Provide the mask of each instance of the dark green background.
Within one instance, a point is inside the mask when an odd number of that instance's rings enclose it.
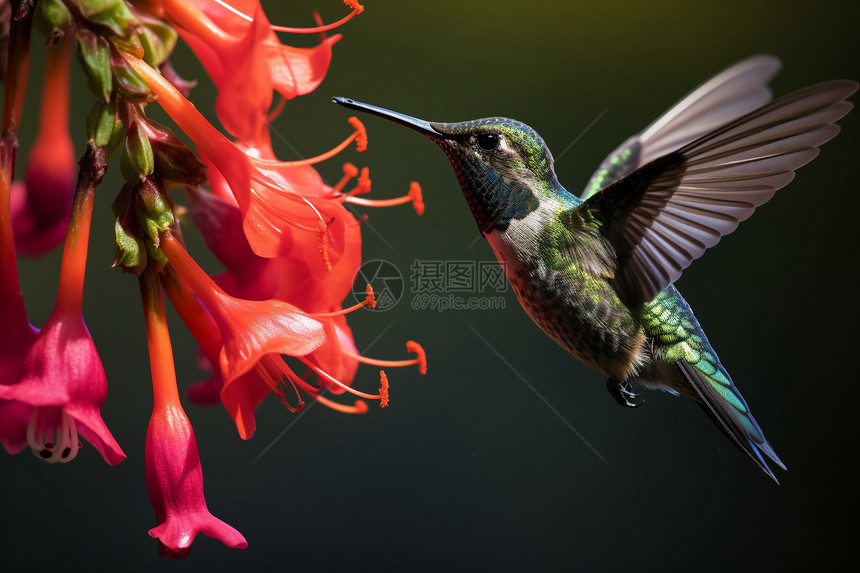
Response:
[[[389,313],[360,312],[350,317],[358,346],[378,357],[400,357],[407,339],[419,340],[429,353],[430,373],[422,378],[413,369],[391,370],[392,405],[363,416],[347,416],[314,406],[298,419],[271,399],[259,409],[257,435],[242,443],[223,409],[185,404],[198,435],[210,510],[246,535],[248,550],[230,550],[200,535],[188,560],[178,565],[161,560],[146,531],[155,524],[145,488],[142,450],[152,396],[136,280],[110,268],[112,229],[109,205],[121,182],[114,166],[97,196],[84,312],[109,374],[109,395],[102,414],[130,458],[112,469],[88,446],[74,463],[48,467],[28,453],[0,456],[0,547],[9,570],[54,568],[68,564],[129,569],[425,570],[520,569],[592,571],[636,570],[697,571],[826,570],[848,562],[858,535],[857,310],[860,113],[843,120],[844,131],[769,204],[685,272],[678,283],[788,470],[777,487],[725,439],[692,402],[650,392],[643,409],[620,409],[604,390],[604,378],[578,363],[537,330],[508,291],[505,310],[449,312],[410,309],[409,295]],[[708,76],[749,55],[768,52],[781,58],[786,68],[772,83],[777,94],[831,78],[859,78],[857,12],[845,2],[509,2],[469,1],[403,2],[367,0],[367,12],[343,28],[326,81],[315,93],[291,103],[273,128],[305,157],[327,149],[348,132],[347,112],[329,103],[330,95],[350,96],[433,120],[456,121],[491,115],[513,116],[537,128],[557,155],[601,112],[607,112],[556,165],[560,180],[577,193],[604,155]],[[342,160],[370,166],[375,198],[401,195],[413,179],[422,182],[427,210],[419,219],[409,207],[371,211],[362,256],[391,261],[406,275],[413,260],[489,260],[493,254],[477,232],[446,158],[426,139],[375,118],[364,118],[371,142],[363,156],[351,151],[320,167],[331,183],[339,177]],[[44,324],[55,297],[59,255],[21,263],[22,285],[33,324]],[[309,26],[314,6],[330,22],[346,12],[338,1],[269,2],[272,22]],[[172,329],[181,382],[198,380],[192,339],[177,321]],[[212,118],[213,92],[184,48],[177,68],[202,80],[194,99]],[[91,100],[78,75],[72,120],[77,136]],[[514,372],[515,368],[609,463],[603,463]],[[355,381],[358,387],[375,388],[376,370],[365,367]],[[21,162],[32,139],[36,107],[30,104]],[[507,367],[466,324],[471,324],[511,365]],[[39,66],[34,62],[30,89],[37,94]],[[291,428],[253,465],[254,460],[291,423]],[[279,147],[281,158],[296,157],[286,144]]]

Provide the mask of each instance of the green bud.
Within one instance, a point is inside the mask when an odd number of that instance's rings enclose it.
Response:
[[[138,223],[155,246],[160,245],[160,234],[169,228],[175,221],[171,204],[167,197],[160,180],[156,177],[149,177],[137,187],[137,193],[135,205],[135,212]]]
[[[113,50],[111,60],[111,68],[113,73],[116,90],[126,99],[134,103],[154,101],[155,97],[144,80],[131,66],[127,61],[118,51]],[[132,38],[133,41],[132,52],[140,50],[140,44],[137,42],[138,38],[135,34]],[[114,40],[115,43],[128,45],[132,42],[118,42]]]
[[[83,18],[92,24],[108,28],[113,34],[119,37],[127,37],[140,24],[129,9],[124,0],[70,0],[79,10]]]
[[[47,43],[51,45],[55,44],[65,33],[71,27],[71,15],[65,4],[60,0],[40,0],[36,5],[33,24],[37,31],[46,37]]]
[[[148,118],[144,121],[139,120],[142,129],[146,131],[148,137],[154,153],[156,170],[163,181],[168,181],[195,186],[204,185],[207,181],[206,166],[191,149],[182,142],[170,129]]]
[[[89,87],[96,96],[101,97],[106,101],[110,101],[113,88],[113,75],[111,66],[109,45],[105,39],[84,28],[77,28],[78,56],[86,75]]]
[[[144,51],[144,61],[153,68],[158,68],[169,58],[175,47],[177,40],[177,34],[175,30],[160,20],[153,18],[146,17],[142,19],[142,26],[139,33],[139,39]]]
[[[112,204],[111,208],[116,218],[115,225],[115,255],[113,267],[122,267],[124,271],[132,271],[138,274],[145,268],[148,259],[144,241],[141,237],[134,214],[134,201],[136,194],[137,185],[126,183],[122,188]]]
[[[136,274],[140,274],[145,268],[147,264],[147,250],[144,242],[126,231],[119,218],[115,220],[115,255],[113,263],[114,267],[123,267],[124,270],[128,269],[132,269]]]
[[[107,160],[119,149],[125,132],[123,123],[117,112],[117,104],[99,99],[95,104],[87,118],[87,131],[88,139],[93,141],[96,145],[105,149]]]
[[[132,182],[136,180],[144,181],[153,174],[155,166],[153,150],[145,130],[141,128],[140,122],[134,120],[125,134],[125,139],[121,162],[121,171],[126,181]]]

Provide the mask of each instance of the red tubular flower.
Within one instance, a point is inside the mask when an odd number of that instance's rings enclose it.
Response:
[[[70,40],[66,39],[48,49],[41,103],[39,132],[29,157],[24,181],[13,184],[11,195],[11,211],[16,247],[20,252],[32,255],[42,254],[60,244],[64,238],[69,218],[74,190],[76,169],[73,146],[68,128],[68,120],[70,65]]]
[[[161,247],[177,272],[194,292],[212,316],[220,331],[222,344],[219,356],[219,362],[225,385],[252,369],[267,354],[302,356],[318,348],[325,340],[325,333],[321,323],[309,317],[293,306],[277,300],[255,301],[237,299],[226,294],[205,274],[170,233],[162,234]]]
[[[194,538],[200,532],[233,548],[247,548],[247,541],[237,530],[209,513],[203,493],[202,469],[194,432],[179,400],[173,363],[173,359],[160,288],[148,270],[141,279],[141,284],[153,385],[153,409],[148,428],[145,451],[147,487],[156,515],[157,526],[149,531],[149,535],[159,540],[161,554],[173,558],[184,558],[190,552]]]
[[[335,23],[301,30],[270,26],[258,0],[144,0],[96,2],[15,2],[16,17],[9,21],[8,54],[0,149],[0,443],[13,454],[29,444],[37,456],[51,463],[74,460],[85,438],[113,465],[125,457],[99,413],[107,394],[105,371],[82,316],[83,285],[94,193],[107,167],[105,156],[121,151],[119,163],[126,182],[115,204],[116,265],[140,277],[153,387],[153,407],[145,444],[147,486],[157,520],[149,534],[158,540],[162,555],[185,558],[200,531],[236,549],[248,546],[240,532],[210,514],[203,494],[202,471],[195,435],[179,399],[162,295],[166,291],[200,346],[202,359],[215,369],[212,379],[192,386],[188,394],[197,402],[222,402],[244,440],[255,432],[255,409],[272,392],[293,412],[301,409],[307,396],[341,412],[360,413],[369,409],[363,400],[340,405],[326,395],[348,393],[388,406],[390,382],[382,370],[376,394],[351,387],[361,362],[384,367],[415,365],[425,373],[424,351],[411,341],[406,348],[416,359],[384,362],[359,355],[344,314],[376,303],[370,284],[364,302],[342,309],[361,261],[360,225],[343,203],[378,206],[412,203],[419,215],[424,206],[416,183],[406,197],[379,201],[355,197],[370,191],[369,170],[346,166],[344,179],[330,188],[313,166],[354,144],[359,152],[367,147],[366,129],[356,117],[348,120],[354,131],[330,151],[300,161],[279,161],[273,153],[268,126],[289,99],[316,89],[326,74],[337,37],[324,34],[364,10],[356,0],[345,0],[351,14]],[[19,289],[15,242],[21,252],[40,253],[55,245],[66,233],[57,303],[41,332],[29,325]],[[24,183],[12,186],[32,27],[62,44],[49,50],[43,90],[39,136],[31,153]],[[209,72],[218,91],[216,112],[235,142],[225,137],[186,100],[190,84],[179,79],[168,61],[176,39],[175,25]],[[87,118],[87,152],[81,160],[73,202],[69,202],[74,174],[74,158],[67,131],[70,38],[78,38],[79,60],[98,101]],[[208,173],[212,195],[190,189],[190,209],[207,243],[228,269],[214,281],[193,261],[182,245],[178,219],[184,210],[167,196],[163,184],[205,185]],[[168,130],[147,118],[145,104],[156,100],[198,148],[199,157]],[[274,31],[321,33],[319,44],[309,49],[282,45]],[[358,176],[354,189],[343,189]],[[272,109],[274,91],[281,98]]]
[[[318,355],[329,356],[333,347],[339,348],[339,335],[333,327],[333,319],[343,319],[338,313],[312,318],[288,303],[277,300],[254,301],[237,299],[226,294],[200,269],[170,232],[162,235],[161,246],[182,281],[169,280],[168,292],[183,318],[193,316],[203,318],[186,321],[208,357],[216,354],[215,346],[221,345],[217,353],[223,384],[220,395],[223,404],[233,419],[242,438],[249,439],[255,430],[254,411],[270,392],[274,392],[286,407],[296,412],[305,405],[299,396],[296,406],[291,405],[285,392],[280,389],[282,382],[298,393],[299,387],[315,396],[322,388],[310,385],[292,371],[280,355],[302,357],[306,355],[305,364],[326,374],[325,385],[335,384],[341,392],[346,385],[339,381],[332,382],[330,374],[320,369]],[[351,380],[355,370],[343,367],[344,355],[337,351],[337,369],[332,368],[333,362],[325,361],[324,365],[339,373],[348,372]],[[205,334],[207,321],[213,321],[220,333],[220,342]],[[210,318],[191,307],[200,304],[206,309]],[[189,287],[198,297],[193,297],[182,290]],[[374,397],[360,392],[363,397]]]
[[[125,456],[99,414],[107,393],[106,376],[99,356],[81,315],[84,275],[94,187],[81,186],[76,195],[64,250],[57,301],[54,311],[23,357],[17,383],[0,387],[0,398],[18,401],[33,407],[27,433],[28,442],[36,455],[50,462],[67,462],[74,458],[79,448],[78,433],[94,446],[111,466],[119,463]]]
[[[280,162],[264,157],[254,157],[225,138],[163,77],[133,54],[125,53],[126,58],[134,70],[141,75],[158,98],[159,104],[200,149],[211,165],[215,167],[229,188],[243,215],[244,232],[254,252],[260,256],[270,258],[289,253],[293,248],[291,230],[303,231],[308,240],[312,240],[325,265],[329,266],[345,248],[344,237],[345,229],[354,224],[354,220],[341,205],[341,195],[325,185],[314,171],[306,169],[311,163],[323,160],[354,140],[363,143],[363,127],[356,127],[356,131],[332,151],[315,158],[294,162]],[[260,155],[265,147],[258,147],[252,153]],[[217,178],[211,173],[209,178],[217,182]]]
[[[242,141],[256,141],[258,136],[267,130],[268,121],[266,116],[272,102],[272,91],[275,90],[288,99],[311,92],[318,86],[324,77],[331,60],[331,46],[341,38],[338,34],[324,40],[315,48],[295,48],[281,44],[268,21],[258,0],[231,2],[233,8],[211,1],[199,1],[162,0],[161,4],[167,16],[177,27],[179,33],[200,59],[219,91],[216,107],[219,118],[229,132]]]
[[[287,407],[295,411],[304,405],[300,397],[294,407],[280,388],[282,382],[328,403],[319,393],[323,386],[335,392],[348,391],[366,398],[381,399],[381,395],[368,394],[349,388],[359,358],[344,322],[336,329],[334,317],[343,313],[339,304],[349,291],[360,262],[360,231],[358,223],[342,204],[354,195],[369,191],[370,180],[365,168],[354,191],[341,193],[343,185],[358,174],[358,169],[334,188],[325,185],[311,164],[327,159],[354,141],[362,151],[367,143],[363,125],[355,118],[349,119],[356,131],[331,151],[307,160],[282,162],[275,159],[267,132],[245,134],[246,140],[235,145],[219,133],[170,83],[133,53],[126,51],[126,59],[157,96],[159,104],[195,143],[210,166],[208,176],[214,195],[191,192],[191,209],[209,246],[229,269],[217,279],[222,291],[201,271],[177,242],[166,235],[160,246],[219,326],[223,343],[218,360],[224,382],[220,396],[244,438],[253,431],[253,411],[270,390],[276,393]],[[290,317],[300,309],[315,319],[320,330],[326,329],[315,348],[306,352],[275,350],[274,346],[264,348],[260,339],[249,345],[257,350],[229,358],[227,350],[243,324],[235,317],[259,315],[275,304],[287,306],[274,312]],[[188,3],[169,2],[165,5],[170,17],[201,37],[209,34],[228,42],[236,39],[218,36],[231,31],[214,27],[213,19],[204,18]],[[277,354],[297,355],[320,381],[314,386],[295,374]],[[421,211],[420,188],[415,184],[406,198],[381,202],[385,205],[411,202]],[[363,411],[366,405],[351,407],[335,406],[345,411]],[[342,338],[350,339],[345,352],[340,343]],[[237,220],[242,221],[242,234],[237,230]],[[376,205],[373,201],[359,200],[363,204]]]
[[[360,264],[361,248],[360,225],[343,206],[335,202],[324,204],[326,216],[332,217],[332,223],[319,233],[310,233],[297,229],[289,229],[283,238],[291,243],[287,254],[272,258],[263,258],[254,253],[243,231],[242,217],[238,207],[203,191],[193,190],[189,192],[189,210],[208,247],[227,268],[227,273],[216,277],[216,282],[230,294],[239,298],[255,300],[278,299],[294,305],[308,312],[329,312],[340,308],[340,303],[349,293]],[[334,248],[340,244],[340,251]]]

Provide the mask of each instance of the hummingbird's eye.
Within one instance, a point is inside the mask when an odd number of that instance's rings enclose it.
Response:
[[[500,140],[500,135],[491,132],[489,133],[481,133],[476,136],[476,140],[479,147],[485,151],[493,151],[499,146]]]

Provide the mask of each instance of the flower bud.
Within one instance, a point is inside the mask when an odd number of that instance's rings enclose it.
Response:
[[[142,241],[133,235],[127,232],[118,217],[115,222],[115,255],[113,263],[113,267],[122,267],[124,271],[131,269],[134,273],[139,275],[145,268],[147,264],[147,251]]]
[[[114,78],[115,89],[126,99],[136,103],[154,101],[155,97],[144,80],[133,69],[120,52],[137,53],[143,51],[138,36],[134,35],[129,41],[113,40],[116,49],[111,50],[111,68]]]
[[[37,31],[45,36],[48,44],[55,44],[65,33],[71,27],[71,15],[65,4],[60,0],[42,0],[35,6],[34,20],[33,24]]]
[[[172,206],[165,193],[161,182],[156,176],[147,178],[138,185],[135,205],[135,212],[139,225],[156,247],[160,244],[160,234],[171,226],[175,219],[173,213]]]
[[[97,100],[87,119],[87,131],[88,139],[94,142],[96,146],[104,148],[108,160],[117,150],[122,142],[125,131],[123,122],[117,113],[117,107],[115,103],[102,100]]]
[[[134,119],[126,132],[121,160],[121,170],[126,181],[132,182],[136,180],[144,181],[149,176],[153,174],[155,166],[153,150],[146,132],[141,126],[141,121]]]
[[[116,218],[115,223],[115,255],[113,263],[113,267],[122,267],[124,272],[133,272],[139,275],[147,265],[147,255],[143,240],[141,239],[134,211],[134,200],[136,193],[136,185],[127,182],[121,190],[112,204],[111,208]]]
[[[140,17],[142,25],[139,32],[139,39],[144,52],[143,58],[146,63],[155,68],[160,67],[168,58],[173,51],[177,41],[177,33],[173,28],[167,25],[163,21],[144,14]]]
[[[110,47],[105,39],[84,28],[77,28],[78,56],[86,76],[89,88],[96,96],[101,97],[106,101],[110,101],[113,88],[113,74],[111,68]]]
[[[129,9],[124,0],[70,0],[75,5],[83,18],[92,24],[108,28],[116,37],[128,37],[130,31],[137,27],[139,23]]]
[[[193,151],[174,135],[170,129],[149,119],[138,118],[137,122],[147,135],[154,154],[155,167],[162,181],[169,181],[196,186],[202,185],[207,182],[206,171],[206,164],[201,161]]]

